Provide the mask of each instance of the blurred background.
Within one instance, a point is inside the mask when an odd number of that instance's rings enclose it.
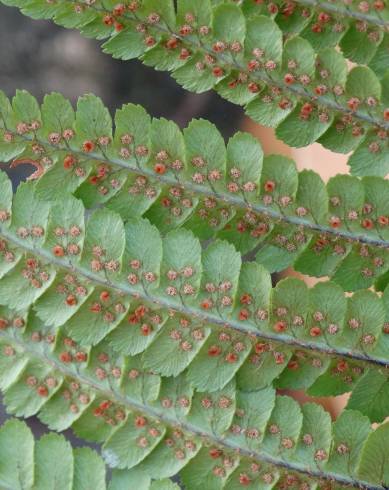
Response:
[[[266,154],[281,153],[295,159],[299,168],[313,168],[326,180],[332,175],[347,172],[346,156],[333,154],[317,144],[300,150],[291,149],[276,139],[273,130],[260,127],[245,117],[242,109],[222,99],[214,92],[197,95],[186,92],[178,86],[168,73],[156,71],[143,65],[138,61],[121,62],[102,53],[98,41],[82,38],[77,31],[66,30],[48,21],[34,21],[21,15],[18,10],[0,6],[0,88],[9,96],[13,96],[16,89],[26,89],[41,101],[44,95],[53,91],[58,91],[75,103],[79,96],[90,92],[100,96],[112,113],[125,102],[141,103],[152,116],[173,119],[180,127],[185,127],[192,118],[205,118],[216,124],[226,139],[240,129],[247,130],[259,138]],[[346,401],[344,397],[322,400],[323,405],[335,416]],[[16,167],[10,175],[15,185],[32,171],[29,167]],[[28,421],[37,436],[46,430],[36,418]],[[0,406],[0,425],[7,416],[4,409]],[[69,431],[67,435],[75,445],[80,443]],[[303,394],[292,394],[302,400]],[[307,282],[312,283],[311,279],[306,278]]]

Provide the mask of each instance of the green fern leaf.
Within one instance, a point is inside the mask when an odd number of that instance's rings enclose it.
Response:
[[[291,265],[307,275],[330,276],[347,291],[369,287],[387,272],[386,249],[387,240],[388,206],[386,198],[387,182],[383,179],[372,177],[359,178],[346,176],[335,176],[325,186],[318,175],[309,171],[297,172],[292,161],[280,156],[264,157],[260,146],[249,134],[239,133],[226,146],[217,130],[205,121],[193,121],[182,135],[174,124],[164,120],[151,120],[140,106],[127,105],[116,114],[117,127],[112,141],[110,119],[100,100],[91,96],[81,99],[76,117],[82,136],[72,127],[67,127],[65,135],[72,135],[69,148],[51,113],[55,106],[59,119],[70,122],[75,116],[69,116],[70,108],[61,96],[47,96],[42,107],[43,123],[39,131],[49,136],[36,142],[34,135],[20,137],[16,132],[7,145],[18,148],[21,138],[26,144],[23,149],[39,147],[43,156],[34,161],[38,174],[36,197],[43,199],[56,199],[64,192],[74,192],[89,209],[104,204],[127,221],[144,215],[164,233],[173,228],[185,227],[190,229],[202,240],[217,236],[233,243],[243,255],[258,248],[256,259],[271,271],[281,270]],[[47,219],[44,203],[33,204],[34,196],[26,197],[21,188],[17,194],[26,207],[25,214],[17,227],[28,221],[28,214],[36,213],[36,205],[41,206],[40,220],[43,224]],[[70,200],[65,206],[58,205],[58,217],[52,217],[52,226],[56,226],[56,220],[69,221],[76,217],[78,204]],[[88,125],[89,118],[105,119],[98,136],[95,129],[82,128],[82,118]],[[79,240],[61,239],[76,257]],[[4,202],[2,220],[8,221],[9,212]],[[100,137],[104,139],[104,156],[98,148]],[[7,148],[4,155],[13,154],[13,150]],[[14,164],[25,158],[22,153]],[[89,144],[95,149],[90,153]]]
[[[75,8],[72,1],[64,0],[50,6],[41,0],[26,3],[3,1],[7,5],[19,6],[22,12],[35,18],[51,18],[57,23],[68,28],[78,28],[86,37],[108,38],[102,49],[114,57],[124,59],[139,58],[156,69],[172,71],[173,77],[188,90],[200,92],[215,88],[224,98],[247,107],[247,113],[258,123],[277,127],[277,134],[289,144],[299,147],[319,141],[334,151],[346,152],[353,150],[360,144],[349,161],[352,172],[358,175],[386,175],[389,167],[385,141],[387,137],[387,99],[381,95],[381,79],[385,74],[385,47],[387,42],[388,10],[383,1],[373,6],[371,14],[328,2],[297,2],[286,7],[275,1],[267,5],[251,5],[249,0],[239,6],[227,1],[218,2],[204,1],[196,7],[186,0],[178,2],[177,13],[172,2],[156,2],[144,0],[135,4],[111,6],[100,2],[84,3]],[[363,65],[370,64],[372,69],[361,65],[351,69],[345,78],[346,65],[343,56]],[[27,120],[36,114],[36,108],[29,102]],[[99,121],[101,130],[107,120],[103,117]],[[286,40],[281,43],[282,33],[286,34]],[[335,52],[338,45],[343,54]],[[366,169],[366,155],[370,165]]]

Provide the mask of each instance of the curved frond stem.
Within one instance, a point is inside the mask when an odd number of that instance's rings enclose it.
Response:
[[[131,173],[147,177],[157,181],[162,184],[173,185],[179,184],[184,189],[196,195],[211,197],[218,199],[222,202],[243,210],[252,211],[278,222],[282,222],[330,237],[344,239],[350,243],[354,242],[384,249],[389,249],[389,240],[382,238],[374,237],[344,229],[333,228],[304,218],[283,213],[280,210],[272,209],[258,202],[248,202],[242,197],[217,190],[213,187],[206,187],[178,177],[179,176],[163,175],[157,174],[151,169],[132,165],[123,159],[105,156],[92,152],[86,156],[99,162],[113,165],[127,170]],[[52,145],[46,141],[36,137],[32,137],[25,135],[21,136],[9,129],[8,132],[29,142],[36,142],[43,146],[52,150],[66,150],[78,157],[85,158],[86,154],[79,150],[76,150],[67,146]],[[34,166],[39,165],[34,162]],[[24,163],[32,163],[26,162],[22,159]]]
[[[106,286],[123,294],[147,301],[166,308],[201,320],[211,325],[216,325],[220,327],[226,327],[236,331],[259,339],[263,339],[273,341],[287,345],[332,356],[341,357],[384,368],[389,367],[388,360],[359,352],[354,352],[347,348],[337,347],[331,347],[326,344],[320,344],[296,338],[292,336],[279,333],[275,334],[259,331],[254,328],[247,327],[240,323],[230,318],[223,318],[211,313],[205,313],[204,311],[192,306],[180,305],[166,297],[148,292],[141,292],[127,284],[123,283],[116,283],[108,279],[104,279],[96,273],[66,259],[53,256],[49,251],[29,245],[5,228],[0,227],[0,236],[12,243],[19,248],[63,269],[77,274],[99,285]]]
[[[297,462],[286,461],[282,458],[278,458],[271,455],[264,451],[256,451],[243,448],[229,440],[210,432],[206,432],[198,426],[188,422],[180,420],[179,425],[180,429],[197,436],[226,449],[234,451],[243,456],[284,469],[297,472],[315,479],[325,480],[335,482],[340,485],[345,485],[367,490],[384,490],[384,486],[374,485],[361,480],[349,478],[334,472],[328,472],[310,468],[309,469],[302,464]],[[128,409],[138,411],[156,420],[163,422],[172,427],[177,426],[177,420],[167,415],[165,410],[153,407],[123,394],[115,388],[107,389],[86,374],[77,373],[77,376],[72,370],[61,364],[48,354],[35,350],[17,338],[8,335],[4,332],[0,330],[0,338],[17,345],[30,356],[50,366],[63,375],[75,379],[79,382],[90,387],[101,395],[128,408]]]
[[[373,25],[377,25],[387,31],[389,30],[389,22],[381,18],[377,14],[376,16],[356,11],[346,7],[341,7],[332,3],[326,1],[320,0],[296,0],[296,3],[309,6],[333,13],[337,15],[343,16],[347,18],[356,19]]]
[[[212,56],[219,61],[220,66],[224,66],[228,70],[237,70],[246,74],[254,81],[267,83],[265,84],[276,86],[281,89],[317,102],[328,108],[342,113],[351,115],[355,118],[386,130],[389,130],[389,122],[385,122],[358,110],[353,111],[328,97],[323,95],[318,95],[301,86],[288,85],[272,78],[267,73],[247,72],[247,67],[231,58],[227,59],[222,53],[216,53],[202,44],[187,38],[160,25],[154,25],[153,27],[163,33],[172,35],[191,48]],[[125,18],[131,21],[138,22],[143,21],[135,15],[130,15],[126,13]],[[108,13],[110,12],[98,8],[92,5],[91,7],[98,11]],[[73,3],[76,3],[75,0],[69,0]]]
[[[389,129],[389,124],[386,120],[377,118],[357,109],[353,111],[348,107],[325,95],[317,94],[301,85],[301,86],[288,85],[280,79],[276,80],[272,78],[267,70],[261,71],[249,71],[245,65],[238,62],[230,56],[226,57],[222,52],[216,52],[204,44],[198,39],[193,39],[189,36],[183,36],[178,32],[173,31],[169,26],[162,22],[160,23],[153,23],[152,27],[155,32],[171,36],[181,41],[182,45],[203,55],[211,55],[216,61],[219,67],[229,72],[236,70],[248,77],[248,79],[254,82],[262,82],[269,86],[278,88],[297,96],[303,97],[303,99],[311,101],[328,109],[351,117],[366,123],[370,125],[374,128]],[[121,16],[123,20],[135,24],[134,28],[138,25],[142,25],[146,20],[138,16],[136,12],[122,12]],[[111,10],[89,3],[82,6],[101,15],[111,15]],[[68,3],[76,7],[79,3],[75,0],[65,0],[64,3]],[[311,0],[313,5],[316,0]]]

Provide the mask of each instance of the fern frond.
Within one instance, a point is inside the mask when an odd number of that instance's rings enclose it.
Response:
[[[58,94],[47,95],[42,106],[27,92],[19,91],[10,103],[3,94],[0,98],[0,158],[18,163],[31,162],[37,167],[37,193],[43,199],[52,199],[63,192],[75,193],[89,209],[102,204],[119,213],[125,221],[135,216],[145,216],[163,232],[183,226],[192,230],[201,240],[216,237],[229,240],[243,254],[256,250],[256,260],[271,272],[281,270],[293,264],[298,271],[313,276],[329,276],[346,290],[352,291],[374,285],[382,291],[387,283],[389,236],[389,220],[388,181],[377,177],[359,178],[337,175],[326,186],[317,174],[311,171],[297,172],[294,161],[275,155],[264,158],[260,144],[250,134],[238,133],[226,145],[216,127],[203,120],[194,120],[182,133],[173,122],[162,119],[152,119],[140,106],[126,105],[116,113],[114,135],[110,116],[100,99],[91,95],[80,98],[76,113],[68,101]]]
[[[267,490],[338,490],[344,488],[384,490],[389,487],[389,381],[389,266],[387,262],[389,214],[388,182],[382,178],[389,172],[388,12],[384,0],[361,1],[356,8],[304,0],[285,4],[246,0],[128,0],[117,5],[113,0],[2,0],[34,18],[49,18],[68,28],[77,28],[86,36],[105,40],[104,51],[122,59],[137,58],[159,70],[169,70],[186,89],[199,92],[214,88],[225,98],[243,106],[256,121],[276,128],[277,135],[291,146],[302,147],[318,141],[331,150],[352,154],[348,163],[356,176],[335,176],[326,186],[315,172],[298,172],[291,160],[277,156],[264,158],[260,144],[248,134],[238,133],[226,145],[214,126],[203,120],[193,121],[182,133],[172,121],[152,119],[140,106],[128,105],[116,113],[114,131],[110,114],[99,99],[89,94],[79,100],[76,112],[60,94],[47,95],[41,108],[28,92],[18,92],[11,102],[0,92],[0,158],[14,166],[28,162],[36,168],[31,181],[20,185],[14,195],[7,174],[0,172],[0,386],[7,412],[22,418],[35,415],[52,430],[72,429],[79,437],[101,444],[103,459],[113,469],[109,490],[178,490],[170,478],[177,475],[186,490],[235,490],[244,487]],[[56,490],[106,489],[103,460],[91,450],[74,450],[60,435],[46,435],[34,446],[33,436],[25,424],[12,420],[0,429],[0,486],[7,489]],[[276,391],[285,388],[325,396],[351,393],[347,407],[334,423],[320,404],[299,402]],[[273,288],[270,273],[293,264],[301,271],[334,279],[309,288],[302,280],[287,277]],[[244,262],[241,253],[256,253],[256,262]],[[349,69],[345,56],[362,66]],[[373,431],[372,422],[385,422]]]
[[[3,359],[8,359],[8,365],[25,364],[19,371],[5,371],[4,363],[0,372],[7,375],[4,398],[9,412],[24,416],[38,413],[41,420],[57,431],[71,426],[80,437],[103,444],[103,456],[110,466],[121,469],[137,469],[157,479],[170,477],[179,472],[187,490],[207,488],[233,489],[248,485],[281,488],[287,481],[299,487],[304,484],[314,488],[338,488],[343,485],[382,490],[388,483],[387,439],[388,423],[372,432],[368,418],[354,411],[345,411],[333,425],[329,415],[320,406],[308,403],[300,408],[297,402],[287,396],[276,396],[273,389],[269,388],[250,393],[235,391],[233,384],[213,393],[188,393],[188,382],[180,376],[166,380],[158,393],[150,389],[150,376],[130,366],[112,383],[85,372],[73,371],[56,360],[53,355],[52,348],[14,338],[6,332],[1,332]],[[101,363],[112,368],[108,355]],[[143,385],[137,396],[137,385]]]
[[[236,4],[220,2],[214,7],[209,0],[198,2],[180,1],[176,15],[173,0],[158,2],[147,0],[106,7],[104,2],[78,2],[63,0],[52,3],[41,0],[28,2],[17,0],[3,0],[5,4],[19,6],[25,14],[39,18],[51,18],[64,27],[79,28],[84,35],[101,39],[109,38],[102,49],[120,59],[142,58],[143,62],[160,70],[171,70],[175,79],[188,90],[200,92],[215,88],[220,95],[235,103],[246,106],[247,114],[260,124],[276,127],[277,136],[291,146],[302,147],[318,141],[331,150],[346,153],[354,151],[348,162],[355,175],[385,175],[389,169],[388,135],[389,121],[386,66],[388,37],[380,30],[358,29],[351,19],[349,28],[335,20],[336,29],[322,25],[319,42],[308,26],[300,33],[310,40],[295,36],[284,41],[279,18],[250,14],[263,6],[248,2],[247,14]],[[319,50],[342,39],[344,51],[353,57],[365,53],[362,63],[369,59],[373,68],[382,76],[382,81],[370,67],[358,66],[348,71],[346,61],[340,53],[331,48],[322,49],[317,56],[311,42]],[[297,14],[302,29],[309,20]]]
[[[317,52],[325,48],[338,46],[346,58],[356,63],[369,65],[381,78],[386,68],[381,57],[384,52],[389,23],[389,12],[387,3],[382,1],[368,2],[348,2],[338,1],[334,2],[310,0],[299,0],[291,2],[271,1],[256,2],[255,0],[246,0],[241,3],[244,14],[248,17],[255,15],[271,15],[286,36],[297,34],[308,41]]]
[[[354,29],[358,32],[363,32],[362,25],[352,22],[351,25],[347,22],[348,18],[352,21],[355,19],[367,25],[369,32],[374,32],[374,26],[386,32],[388,31],[389,10],[386,2],[382,1],[367,2],[363,4],[356,1],[347,2],[341,1],[336,1],[330,2],[323,0],[296,0],[288,5],[278,0],[272,3],[277,7],[276,18],[279,17],[279,23],[283,28],[284,32],[300,32],[303,28],[303,33],[311,31],[317,34],[323,34],[323,28],[328,31],[333,28],[337,21],[346,21],[343,29],[337,40],[330,39],[330,42],[335,42],[340,40],[342,46],[343,37],[350,38],[352,34],[347,31]],[[243,0],[241,3],[246,12],[252,12],[264,14],[267,12],[271,14],[275,10],[270,1],[258,2],[254,0]],[[344,55],[354,61],[358,61],[351,56],[356,53],[349,53],[344,49]],[[318,32],[314,27],[317,23],[321,24],[322,29]],[[323,12],[330,13],[330,18],[318,15]],[[305,20],[297,20],[297,15],[301,15]],[[377,47],[371,47],[370,50],[374,51]],[[356,39],[362,39],[362,35],[360,37]],[[318,35],[317,38],[322,37]]]
[[[0,429],[0,484],[2,489],[18,490],[34,488],[38,490],[48,489],[69,490],[84,490],[88,488],[105,489],[105,466],[102,458],[98,456],[96,452],[86,447],[73,450],[64,437],[56,434],[46,434],[35,444],[34,437],[31,431],[24,422],[13,419],[7,421]]]
[[[20,326],[38,340],[47,335],[57,336],[59,327],[64,338],[55,354],[61,362],[75,366],[88,360],[91,345],[99,349],[111,349],[115,358],[131,355],[142,360],[147,368],[162,376],[175,376],[187,370],[191,385],[201,391],[222,389],[236,377],[239,387],[249,391],[258,390],[274,382],[278,386],[299,389],[307,387],[312,394],[339,394],[363,386],[372,369],[385,380],[385,368],[388,364],[387,290],[382,298],[371,291],[362,290],[347,299],[340,287],[330,282],[320,284],[309,290],[303,281],[292,278],[281,281],[273,290],[269,273],[260,264],[250,263],[241,264],[241,257],[230,243],[217,241],[203,251],[197,238],[189,230],[175,230],[162,239],[156,228],[145,219],[130,219],[125,226],[116,212],[99,208],[84,223],[84,210],[81,202],[70,196],[58,199],[53,205],[36,197],[34,183],[23,184],[18,189],[11,209],[11,185],[5,174],[1,174],[1,195],[9,202],[0,203],[5,219],[0,227],[1,275],[0,285],[1,329],[18,332]],[[378,419],[388,415],[384,406]],[[90,355],[98,360],[99,351]]]
[[[104,461],[95,451],[87,447],[73,449],[63,436],[52,433],[44,435],[36,442],[32,433],[27,424],[16,419],[9,419],[0,428],[0,485],[3,490],[106,490],[106,470]],[[148,475],[138,470],[114,470],[110,479],[109,490],[122,490],[130,488],[136,488],[140,490],[177,490],[180,488],[168,480],[152,481]]]

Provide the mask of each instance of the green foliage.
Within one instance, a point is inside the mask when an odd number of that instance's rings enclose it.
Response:
[[[173,228],[186,227],[202,240],[218,237],[231,242],[243,255],[256,249],[258,262],[265,265],[270,272],[282,270],[292,265],[302,273],[318,277],[329,276],[347,291],[370,287],[382,278],[384,286],[389,265],[387,257],[389,216],[388,182],[378,177],[358,177],[336,176],[325,185],[317,174],[311,171],[297,172],[293,161],[281,156],[264,156],[260,145],[250,134],[238,133],[225,145],[218,130],[205,120],[193,121],[182,133],[173,122],[151,118],[141,107],[129,104],[116,112],[114,136],[110,116],[99,98],[90,95],[80,98],[75,113],[68,101],[57,93],[46,96],[40,110],[34,98],[26,92],[18,92],[11,103],[16,108],[26,101],[33,107],[38,131],[28,128],[21,134],[11,127],[3,114],[1,157],[5,160],[11,155],[17,162],[33,160],[38,169],[37,195],[44,199],[54,199],[63,192],[73,192],[89,209],[101,204],[119,214],[126,223],[139,216],[145,216],[164,234]],[[3,113],[14,120],[16,126],[27,124],[25,115],[19,116],[6,98],[2,97]],[[37,214],[31,198],[21,195],[20,199],[33,215]],[[81,213],[80,203],[70,200],[66,207],[73,206],[72,220]],[[107,234],[105,240],[109,242],[113,224],[107,214]],[[9,184],[4,183],[4,201],[10,193]],[[60,205],[57,220],[65,220]],[[44,205],[40,204],[40,216],[45,220]],[[118,249],[113,255],[122,253],[117,242]],[[140,238],[139,246],[143,246],[144,240]]]
[[[256,122],[276,128],[276,135],[292,147],[303,147],[317,141],[330,150],[348,154],[352,176],[336,175],[326,185],[314,171],[297,172],[294,162],[278,155],[264,156],[261,146],[250,134],[238,133],[226,143],[210,122],[195,119],[182,132],[174,122],[150,117],[140,106],[126,105],[115,114],[114,122],[101,100],[90,94],[78,99],[77,110],[59,94],[46,95],[41,106],[30,93],[19,90],[11,101],[0,92],[0,159],[13,167],[26,162],[36,167],[30,182],[21,184],[14,194],[8,177],[0,172],[0,387],[8,413],[21,417],[37,416],[53,431],[71,428],[79,437],[102,445],[101,456],[87,448],[73,450],[61,435],[47,434],[36,443],[26,424],[11,419],[0,430],[0,486],[5,489],[114,490],[178,490],[170,478],[176,475],[186,490],[297,489],[337,489],[354,487],[379,490],[389,487],[388,433],[389,299],[389,210],[387,174],[389,170],[388,9],[384,1],[363,2],[216,0],[127,0],[122,4],[110,0],[1,0],[34,18],[52,19],[62,27],[79,29],[83,35],[104,41],[103,51],[121,59],[139,58],[147,65],[170,72],[182,86],[197,93],[213,88],[224,98],[243,107]],[[318,403],[301,404],[278,390],[303,390],[314,397],[351,393],[346,410],[334,421]],[[271,274],[292,266],[304,274],[331,279],[309,289],[301,279],[287,278],[272,286]],[[111,480],[107,483],[104,461],[110,468]],[[256,258],[252,263],[244,260],[247,253]]]
[[[98,490],[106,490],[106,469],[103,459],[93,450],[86,447],[73,449],[63,436],[52,433],[43,436],[35,443],[33,434],[26,424],[15,419],[6,421],[0,428],[0,449],[1,453],[0,472],[0,485],[3,490],[88,490],[92,488]],[[113,472],[108,486],[109,490],[126,490],[134,485],[141,490],[178,490],[178,486],[166,480],[153,481],[144,473],[140,471],[123,471],[117,470]]]
[[[2,260],[9,265],[0,282],[1,386],[8,412],[24,418],[36,414],[52,429],[61,431],[71,426],[80,437],[103,443],[103,456],[110,466],[125,470],[135,468],[155,479],[171,477],[182,469],[182,479],[189,489],[197,488],[197,468],[203,465],[212,475],[209,485],[234,485],[235,478],[262,479],[271,471],[271,482],[286,477],[282,462],[287,458],[288,471],[311,472],[319,465],[319,477],[326,477],[325,462],[330,461],[331,437],[330,417],[314,404],[302,407],[288,397],[275,397],[274,387],[305,388],[319,394],[337,394],[355,389],[349,406],[367,415],[371,421],[382,420],[384,412],[358,402],[368,379],[380,378],[377,394],[387,384],[385,371],[386,302],[370,291],[360,291],[347,299],[338,285],[328,282],[309,290],[301,280],[288,278],[272,289],[269,273],[257,263],[245,264],[229,242],[216,241],[202,252],[198,239],[189,230],[175,230],[162,237],[154,226],[144,218],[133,219],[124,224],[116,212],[100,208],[85,219],[81,202],[68,195],[53,202],[41,200],[37,194],[38,182],[22,183],[11,202],[3,202],[7,213],[0,229]],[[72,458],[46,468],[54,449],[66,443],[53,437],[42,447],[41,472],[34,472],[43,488],[49,488],[58,471],[65,471],[69,479],[60,478],[70,488]],[[247,464],[246,456],[276,465],[276,473],[265,465],[265,474]],[[31,208],[44,210],[38,225],[31,226]],[[348,468],[342,478],[357,478],[362,459],[351,472]],[[223,469],[214,460],[221,456],[232,461]],[[303,441],[307,432],[321,447]],[[240,462],[231,450],[237,446],[243,452]],[[222,446],[215,457],[210,452],[209,445]],[[4,188],[9,190],[9,182],[1,173]]]
[[[205,477],[209,479],[210,488],[233,488],[241,482],[280,485],[286,477],[301,483],[307,473],[314,479],[328,479],[338,488],[344,483],[386,485],[388,481],[384,463],[372,472],[369,466],[371,458],[385,458],[386,450],[381,451],[387,440],[380,435],[387,429],[387,424],[372,432],[367,418],[354,411],[345,411],[340,419],[332,425],[328,414],[319,405],[307,404],[301,408],[292,398],[276,396],[274,389],[269,388],[250,393],[237,391],[230,385],[223,390],[186,397],[178,390],[173,397],[166,397],[150,402],[133,398],[125,389],[125,378],[137,379],[140,370],[121,371],[121,385],[106,387],[103,378],[88,373],[78,374],[56,359],[51,343],[44,340],[45,346],[2,334],[1,350],[7,357],[24,356],[27,362],[24,369],[10,381],[10,388],[5,390],[5,403],[19,389],[30,391],[29,401],[25,404],[26,414],[34,399],[41,398],[43,405],[37,415],[54,430],[70,427],[82,438],[103,443],[102,455],[109,466],[116,468],[109,489],[129,488],[122,485],[138,482],[146,489],[166,483],[154,483],[149,487],[151,477],[157,480],[173,476],[179,471],[187,488],[199,488]],[[5,488],[53,488],[53,481],[61,482],[61,488],[83,489],[93,479],[97,488],[105,488],[102,460],[89,449],[72,450],[62,437],[52,434],[44,436],[35,446],[30,431],[22,422],[10,421],[0,431],[0,446],[2,457],[0,465],[0,480]],[[188,415],[174,416],[178,405],[187,408]],[[65,411],[73,415],[63,426]],[[107,367],[113,362],[109,359],[101,361]],[[177,385],[180,376],[169,380]],[[19,487],[18,483],[23,477],[24,484]],[[12,406],[8,405],[8,411],[13,412]]]
[[[92,450],[85,448],[73,451],[67,441],[61,436],[54,434],[45,435],[35,445],[32,433],[25,423],[15,420],[9,420],[0,428],[0,443],[2,450],[2,457],[0,473],[0,480],[3,488],[22,489],[36,488],[41,490],[54,488],[63,489],[84,489],[86,484],[85,477],[89,476],[88,484],[100,489],[105,488],[105,468],[102,459]],[[86,466],[90,467],[88,472],[80,471]]]
[[[154,373],[154,377],[128,387],[132,394],[154,400],[144,390],[159,391],[159,376],[168,377],[187,372],[187,380],[196,390],[213,392],[224,388],[236,377],[239,388],[251,391],[266,387],[275,380],[277,386],[299,389],[312,387],[315,394],[338,394],[360,386],[359,378],[374,369],[386,382],[386,373],[379,374],[387,363],[387,303],[375,293],[362,290],[347,299],[340,287],[330,282],[320,284],[309,290],[303,281],[291,278],[282,281],[272,290],[270,275],[263,266],[255,263],[241,263],[240,255],[229,242],[215,241],[202,252],[199,240],[188,230],[175,230],[162,237],[154,226],[143,218],[129,220],[125,225],[114,211],[99,208],[84,220],[81,202],[72,197],[58,198],[53,204],[39,199],[36,194],[37,182],[21,184],[15,195],[13,207],[7,204],[7,219],[0,228],[2,261],[7,267],[0,282],[1,321],[4,327],[20,333],[19,324],[29,333],[32,327],[39,337],[49,332],[60,336],[55,347],[56,356],[65,363],[89,362],[85,371],[93,371],[99,367],[102,353],[110,352],[120,365],[135,369],[140,365]],[[14,412],[26,409],[29,390],[7,393]],[[39,210],[41,202],[46,221],[39,226],[30,226],[30,207],[26,195]],[[34,399],[31,410],[35,412],[42,400]],[[326,354],[334,354],[341,358],[331,363]],[[25,365],[18,363],[11,368],[17,373]]]
[[[385,77],[388,60],[387,54],[389,11],[384,1],[364,2],[361,6],[345,7],[333,3],[308,0],[284,5],[282,1],[260,3],[249,0],[238,2],[204,0],[200,3],[193,1],[179,0],[176,14],[173,2],[145,0],[114,5],[115,2],[59,0],[49,4],[44,0],[3,0],[4,4],[18,6],[25,14],[35,18],[51,18],[58,24],[68,28],[78,28],[85,36],[106,39],[102,49],[116,58],[124,59],[141,58],[144,63],[158,70],[169,70],[178,83],[188,90],[200,92],[215,88],[222,97],[246,107],[247,114],[260,124],[275,127],[278,137],[291,146],[302,147],[317,141],[331,150],[346,153],[354,151],[348,163],[354,175],[387,175],[389,168],[388,135],[389,101],[385,88]],[[370,66],[358,66],[348,71],[345,57],[354,62]],[[99,120],[103,126],[107,119]]]

